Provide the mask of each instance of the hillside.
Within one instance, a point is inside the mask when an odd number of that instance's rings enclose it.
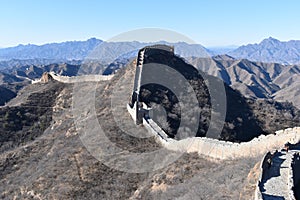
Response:
[[[167,198],[172,199],[180,197],[184,198],[188,197],[222,199],[248,199],[254,194],[256,178],[247,176],[259,159],[257,158],[219,162],[211,161],[196,154],[184,154],[175,162],[159,170],[143,173],[134,173],[118,171],[105,165],[93,157],[83,144],[81,140],[81,130],[75,127],[76,119],[73,118],[72,99],[73,84],[63,84],[55,82],[49,82],[45,84],[34,84],[23,89],[15,100],[8,107],[0,108],[2,113],[7,110],[14,113],[19,110],[25,124],[16,131],[12,130],[9,134],[15,135],[16,140],[8,141],[1,137],[7,145],[3,146],[0,156],[0,198],[5,199],[17,198],[50,199],[130,199],[156,199]],[[98,82],[96,89],[96,111],[98,119],[110,140],[119,147],[137,153],[149,152],[161,147],[152,138],[144,139],[134,138],[126,133],[113,121],[112,111],[110,106],[114,88],[123,77],[127,80],[129,89],[133,86],[134,64],[124,70],[119,71],[111,82]],[[45,126],[35,125],[36,120],[28,116],[26,109],[32,109],[26,105],[34,105],[33,109],[37,110],[34,116],[47,119]],[[77,88],[86,92],[93,92],[95,88],[95,83],[78,83]],[[132,122],[128,126],[134,126],[133,122],[127,112],[122,112],[123,119]],[[142,127],[136,127],[144,135],[146,130]],[[82,113],[83,119],[88,120],[88,113]],[[20,135],[18,130],[30,130]],[[80,95],[83,100],[90,95]],[[128,99],[128,96],[118,96],[122,99]],[[9,115],[15,120],[20,119]],[[49,101],[50,96],[53,101]],[[168,158],[167,154],[163,157]]]
[[[17,59],[9,59],[11,60],[6,60],[0,61],[0,70],[10,70],[24,66],[28,66],[35,65],[35,66],[42,65],[47,65],[55,63],[58,64],[66,63],[68,64],[77,65],[81,64],[81,61],[77,60],[73,60],[57,59],[27,59],[23,60]]]
[[[54,105],[56,97],[59,94],[63,87],[63,85],[59,83],[53,83],[48,85],[41,88],[42,90],[38,91],[38,85],[31,85],[23,89],[26,90],[25,95],[27,92],[27,98],[23,98],[17,97],[16,101],[21,98],[23,101],[19,102],[12,106],[6,106],[1,108],[0,113],[1,135],[0,144],[0,153],[17,147],[21,145],[24,145],[29,142],[34,140],[42,134],[50,124],[52,120],[52,108]]]
[[[274,99],[283,102],[287,101],[293,103],[296,107],[300,108],[299,100],[300,86],[299,88],[300,73],[300,69],[299,65],[284,65],[273,63],[254,62],[245,59],[237,60],[229,56],[218,56],[210,58],[189,58],[188,61],[197,68],[209,74],[222,79],[225,83],[241,92],[244,96],[265,99]]]
[[[31,83],[30,82],[26,77],[19,77],[11,74],[0,72],[0,106],[4,105],[7,102],[16,96],[19,90],[23,88],[25,86]]]
[[[5,104],[7,102],[12,99],[16,96],[16,93],[6,88],[7,87],[0,86],[0,95],[1,93],[0,100],[0,106]]]

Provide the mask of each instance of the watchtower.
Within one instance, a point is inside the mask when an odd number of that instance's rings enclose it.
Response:
[[[151,49],[158,49],[162,50],[167,51],[174,54],[174,48],[175,47],[166,45],[160,44],[155,44],[157,45],[147,46],[139,50],[137,60],[135,78],[134,82],[134,86],[130,104],[131,109],[135,110],[134,111],[134,115],[133,117],[137,125],[138,124],[142,124],[143,122],[143,118],[148,115],[149,110],[144,103],[140,102],[140,91],[142,80],[142,75],[144,62],[145,56]]]

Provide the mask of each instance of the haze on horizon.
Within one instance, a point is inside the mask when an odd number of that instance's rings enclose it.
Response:
[[[300,2],[295,0],[276,2],[269,0],[262,1],[256,0],[246,2],[235,0],[223,1],[219,0],[205,1],[183,1],[179,2],[154,0],[150,2],[131,1],[131,2],[113,0],[108,2],[104,1],[64,0],[66,1],[52,0],[46,0],[42,2],[35,0],[22,1],[22,0],[1,1],[0,14],[0,22],[2,31],[0,37],[0,47],[7,47],[16,46],[19,44],[35,44],[39,45],[47,43],[80,40],[85,40],[92,37],[107,40],[114,36],[124,32],[142,28],[152,27],[171,30],[187,36],[198,43],[208,47],[233,45],[238,46],[250,43],[258,43],[265,38],[273,37],[282,41],[294,40],[299,40],[300,28],[297,24],[300,17],[298,10],[300,6]]]

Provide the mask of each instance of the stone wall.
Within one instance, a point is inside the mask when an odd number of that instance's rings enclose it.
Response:
[[[218,159],[234,159],[244,157],[254,157],[265,154],[270,151],[274,151],[278,149],[283,147],[285,143],[289,142],[293,144],[300,142],[300,127],[296,127],[283,130],[277,131],[273,134],[267,135],[268,136],[263,135],[248,142],[240,143],[235,143],[223,141],[207,138],[201,138],[199,137],[189,138],[171,143],[173,144],[168,144],[164,147],[174,149],[175,151],[178,147],[181,151],[183,147],[187,152],[198,152],[199,154],[207,156]]]
[[[67,76],[63,76],[57,75],[53,72],[48,72],[50,73],[46,73],[50,76],[55,80],[60,82],[67,83],[71,83],[86,82],[90,82],[105,81],[109,80],[114,76],[112,75],[89,75],[73,76],[71,77]],[[40,82],[45,82],[44,79],[44,74],[41,79],[35,80],[32,81],[32,84]]]
[[[168,135],[155,123],[152,119],[148,117],[144,117],[143,120],[143,124],[147,130],[155,136],[157,142],[166,144],[168,142],[172,141],[172,139],[168,137]],[[135,107],[136,101],[132,107],[128,104],[127,105],[127,109],[133,120],[136,121],[136,105]],[[143,106],[146,107],[146,106],[143,102]]]
[[[254,157],[264,155],[269,152],[274,151],[283,147],[285,143],[289,142],[292,144],[297,144],[300,140],[300,127],[290,128],[283,130],[276,131],[275,134],[271,134],[266,136],[262,135],[248,142],[238,143],[227,142],[209,138],[194,137],[181,140],[176,140],[167,137],[167,135],[153,120],[144,118],[143,123],[146,128],[154,135],[156,136],[158,140],[165,148],[176,151],[195,152],[199,154],[217,159],[233,159],[245,157]],[[131,108],[128,105],[127,108],[134,120],[135,107]]]

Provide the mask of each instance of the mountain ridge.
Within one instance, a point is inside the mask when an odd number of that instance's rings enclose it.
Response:
[[[296,107],[300,108],[300,65],[284,65],[276,63],[266,63],[250,61],[246,59],[239,59],[239,60],[227,55],[221,55],[210,58],[199,58],[195,57],[183,58],[199,69],[211,75],[218,77],[224,81],[225,83],[238,90],[244,95],[248,97],[274,99],[280,101],[291,101]],[[52,71],[58,74],[68,76],[76,76],[79,69],[86,74],[101,74],[108,75],[116,73],[120,69],[126,66],[132,59],[121,58],[109,64],[96,63],[88,63],[83,67],[84,64],[81,62],[49,64],[41,65],[22,65],[22,62],[14,67],[6,68],[0,72],[0,83],[2,84],[16,82],[21,82],[29,79],[33,80],[40,77],[43,73]],[[131,55],[135,55],[132,51]]]
[[[212,58],[189,58],[188,61],[198,69],[221,79],[227,84],[240,92],[247,97],[267,99],[274,99],[280,101],[291,101],[296,107],[300,108],[299,94],[300,92],[300,65],[284,65],[276,63],[266,63],[251,61],[244,59],[235,60],[230,57],[223,56],[223,57],[217,56]]]
[[[94,38],[92,38],[85,41],[70,41],[59,43],[50,43],[42,45],[32,45],[34,44],[22,45],[22,44],[15,47],[11,47],[0,49],[0,59],[2,60],[21,59],[25,60],[30,59],[69,59],[71,60],[76,59],[80,60],[88,55],[89,51],[94,48],[98,45],[104,41]]]
[[[149,42],[130,41],[120,42],[108,42],[95,38],[91,38],[85,41],[69,41],[58,43],[49,43],[41,45],[30,44],[26,45],[21,44],[14,47],[0,48],[0,61],[6,61],[14,59],[24,60],[33,59],[71,60],[83,60],[89,57],[91,52],[98,47],[102,52],[97,54],[98,58],[104,60],[108,59],[111,62],[119,57],[131,58],[137,51],[137,50],[145,46],[161,43],[175,46],[176,53],[183,57],[189,57],[193,56],[198,57],[208,57],[226,54],[237,59],[247,59],[252,61],[272,63],[289,64],[300,64],[300,40],[281,41],[272,37],[269,37],[258,43],[243,45],[239,47],[205,47],[199,44],[190,44],[183,42],[170,43],[165,41]]]
[[[129,52],[136,51],[141,48],[148,45],[162,43],[170,45],[175,45],[177,53],[184,57],[189,56],[196,56],[205,57],[209,56],[213,53],[208,49],[199,44],[189,44],[184,42],[180,42],[172,43],[164,41],[150,42],[127,41],[121,42],[107,42],[96,38],[92,38],[85,41],[70,41],[59,43],[50,43],[42,45],[35,45],[31,44],[25,45],[21,45],[0,49],[0,61],[6,61],[14,59],[25,60],[32,59],[65,60],[82,60],[96,57],[96,59],[103,60],[109,62],[111,62],[119,57],[129,53]]]
[[[300,40],[281,41],[272,37],[268,38],[263,40],[259,43],[244,45],[228,53],[229,55],[234,57],[238,59],[242,59],[242,58],[254,61],[271,63],[290,64],[300,64]]]

